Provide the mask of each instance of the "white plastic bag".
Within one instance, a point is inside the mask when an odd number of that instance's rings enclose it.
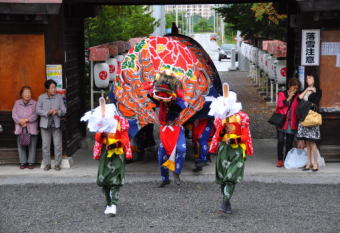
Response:
[[[284,167],[288,169],[296,168],[300,168],[305,166],[307,161],[306,151],[302,149],[294,148],[292,148],[288,153],[284,162]]]

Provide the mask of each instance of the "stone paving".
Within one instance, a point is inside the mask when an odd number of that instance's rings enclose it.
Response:
[[[276,138],[276,132],[275,128],[267,122],[274,110],[274,107],[269,107],[257,91],[252,81],[248,76],[248,72],[231,71],[229,72],[220,72],[221,81],[229,83],[231,89],[237,93],[239,101],[242,102],[243,110],[249,115],[250,119],[250,127],[253,138],[263,139],[266,138]]]

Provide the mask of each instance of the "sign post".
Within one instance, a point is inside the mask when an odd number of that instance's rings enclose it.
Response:
[[[320,55],[320,29],[315,29],[311,30],[307,29],[309,30],[302,30],[302,36],[301,57],[301,65],[304,66],[317,66],[319,65]]]

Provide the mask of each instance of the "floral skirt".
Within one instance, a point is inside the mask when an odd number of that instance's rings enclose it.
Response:
[[[296,136],[299,140],[314,141],[320,140],[321,136],[320,135],[320,127],[318,126],[306,127],[299,124],[298,127],[298,131],[296,135]]]

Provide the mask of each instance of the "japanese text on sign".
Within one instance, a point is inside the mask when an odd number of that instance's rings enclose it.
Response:
[[[301,65],[310,66],[319,65],[320,47],[320,30],[302,30],[302,38],[301,61]]]

